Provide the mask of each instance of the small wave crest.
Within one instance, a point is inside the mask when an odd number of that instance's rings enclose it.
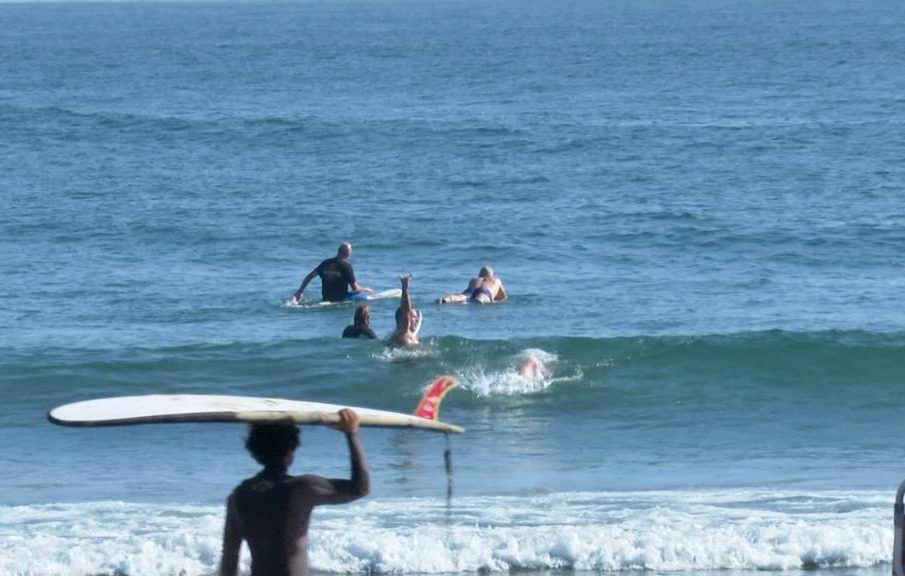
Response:
[[[555,365],[558,360],[558,355],[536,348],[527,348],[512,356],[507,367],[499,370],[490,370],[481,366],[475,366],[461,370],[457,375],[461,386],[480,397],[499,396],[517,396],[537,393],[546,390],[556,383],[576,380],[582,378],[580,373],[564,376],[555,377]]]
[[[395,362],[404,361],[422,358],[429,358],[438,356],[440,352],[430,341],[422,341],[421,345],[417,347],[406,347],[388,346],[372,355],[375,359],[386,362]]]

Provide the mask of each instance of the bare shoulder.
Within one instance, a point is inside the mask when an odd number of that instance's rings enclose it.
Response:
[[[288,484],[295,489],[304,489],[308,487],[314,487],[329,482],[327,479],[321,476],[313,474],[303,474],[305,475],[293,476],[288,480]]]

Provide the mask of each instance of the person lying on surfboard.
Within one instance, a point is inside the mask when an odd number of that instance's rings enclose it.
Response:
[[[353,324],[346,327],[342,334],[342,338],[363,338],[376,339],[377,335],[370,326],[370,314],[368,305],[364,304],[358,306],[355,311],[353,318]]]
[[[480,270],[478,276],[470,280],[467,289],[460,294],[449,294],[442,297],[437,300],[438,304],[453,303],[460,303],[469,302],[482,304],[505,301],[508,297],[501,279],[494,276],[493,269],[489,266],[483,266]]]
[[[252,424],[246,444],[248,451],[264,467],[257,475],[240,483],[228,498],[219,576],[237,576],[242,540],[246,541],[251,554],[251,576],[308,576],[308,557],[307,546],[309,523],[313,506],[346,503],[367,495],[369,491],[369,475],[358,436],[359,418],[355,412],[347,408],[339,411],[340,422],[332,427],[345,433],[351,459],[351,479],[329,479],[314,475],[290,476],[287,472],[299,443],[299,428],[291,424]]]
[[[363,300],[367,293],[373,293],[372,289],[358,284],[350,260],[353,247],[347,242],[343,242],[339,247],[335,257],[324,260],[304,278],[300,286],[293,296],[293,301],[298,302],[303,296],[304,290],[315,276],[320,276],[322,287],[322,299],[331,302],[340,302],[359,298]]]
[[[412,277],[410,273],[400,277],[402,289],[402,295],[400,301],[400,305],[395,314],[396,324],[396,328],[393,334],[388,338],[388,343],[392,345],[409,347],[419,345],[418,334],[420,330],[422,318],[420,312],[413,307],[409,291],[409,285]]]

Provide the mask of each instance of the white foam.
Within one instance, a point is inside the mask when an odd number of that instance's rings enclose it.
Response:
[[[494,371],[488,371],[480,366],[474,366],[457,374],[461,387],[471,391],[481,397],[498,396],[513,396],[533,394],[544,391],[554,384],[576,380],[581,378],[581,373],[564,376],[555,376],[557,356],[540,349],[530,348],[521,351],[510,359],[508,367],[502,370]],[[544,375],[540,377],[520,374],[519,368],[523,362],[529,359],[539,363],[544,367],[542,371]]]
[[[210,573],[219,555],[220,546],[219,535],[222,529],[222,515],[216,510],[206,507],[145,505],[112,502],[108,503],[4,507],[0,508],[0,573],[25,576],[108,574],[173,574],[198,575]]]
[[[681,492],[556,494],[540,497],[457,498],[448,512],[441,500],[425,499],[370,500],[346,506],[317,508],[310,537],[311,568],[332,573],[364,572],[433,574],[455,572],[567,569],[605,571],[637,571],[784,570],[816,567],[863,568],[888,564],[892,546],[891,494],[852,492],[797,493],[732,491],[728,492]],[[90,574],[170,575],[201,576],[215,572],[219,555],[223,513],[220,506],[175,506],[110,502],[102,503],[0,507],[0,574],[79,576]]]
[[[373,355],[375,359],[387,362],[393,362],[404,361],[413,359],[438,356],[438,353],[434,345],[429,341],[422,340],[421,345],[414,347],[408,347],[388,346]]]

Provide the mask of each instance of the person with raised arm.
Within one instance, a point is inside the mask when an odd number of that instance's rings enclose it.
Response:
[[[343,409],[338,412],[339,422],[331,427],[345,434],[351,460],[351,479],[329,479],[311,474],[292,476],[287,474],[300,441],[299,428],[292,424],[252,424],[246,443],[247,449],[263,467],[258,474],[240,483],[231,494],[227,501],[220,570],[220,576],[237,576],[242,541],[247,542],[251,555],[251,576],[308,576],[308,539],[309,523],[313,508],[318,505],[347,503],[367,495],[370,489],[369,476],[359,438],[359,417],[352,409]]]
[[[420,342],[418,338],[422,320],[421,313],[413,307],[409,290],[409,286],[412,278],[411,273],[400,277],[402,289],[402,293],[400,301],[400,305],[395,314],[396,326],[395,330],[388,340],[389,344],[396,346],[409,347],[417,346]]]

